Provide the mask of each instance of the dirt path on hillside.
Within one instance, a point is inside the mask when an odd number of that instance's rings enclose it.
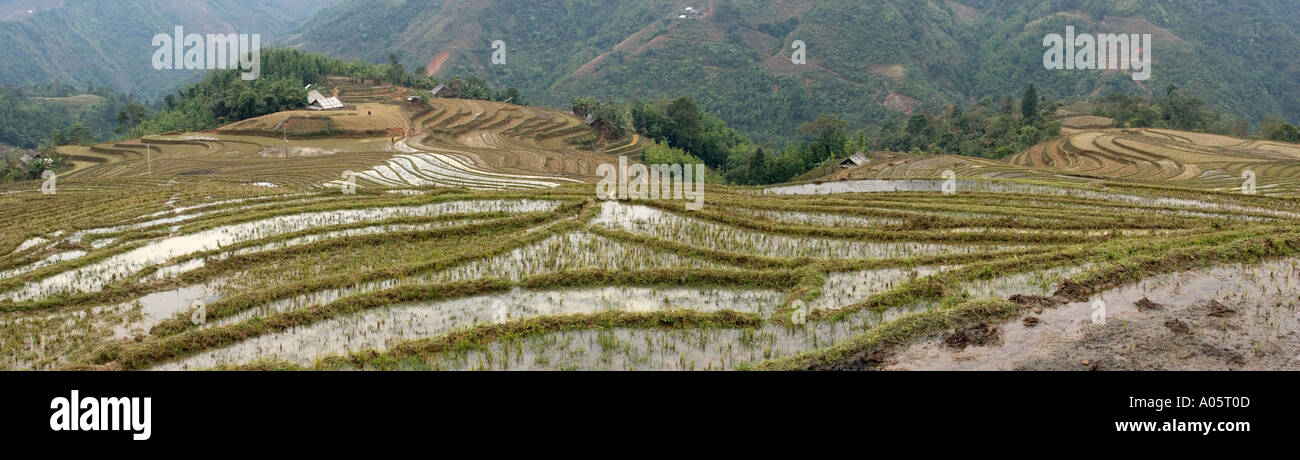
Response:
[[[436,55],[426,66],[424,75],[429,76],[436,74],[451,55],[451,50],[444,50]]]

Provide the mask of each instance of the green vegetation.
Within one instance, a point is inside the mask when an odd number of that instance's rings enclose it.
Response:
[[[934,117],[921,113],[913,114],[905,124],[896,128],[882,139],[880,146],[886,150],[905,152],[920,152],[936,154],[947,154],[1000,159],[1028,148],[1044,140],[1059,135],[1061,125],[1050,115],[1055,107],[1049,104],[1039,108],[1037,94],[1031,84],[1025,91],[1025,97],[1018,101],[1008,98],[995,105],[988,97],[965,109],[955,106]]]
[[[158,113],[136,122],[127,137],[133,138],[151,134],[207,130],[231,123],[283,111],[304,108],[307,100],[307,84],[322,84],[327,76],[348,76],[359,81],[370,80],[375,83],[406,84],[418,89],[431,89],[440,84],[445,84],[465,99],[502,100],[512,98],[521,103],[517,90],[496,91],[474,77],[448,79],[416,78],[409,74],[396,62],[381,66],[358,62],[348,62],[294,49],[263,49],[262,54],[262,73],[259,79],[250,82],[240,78],[240,70],[212,71],[198,84],[187,86],[175,95],[168,95],[164,106]]]
[[[1187,91],[1171,85],[1161,94],[1148,98],[1140,96],[1129,96],[1122,93],[1111,93],[1095,102],[1096,108],[1093,114],[1118,120],[1123,126],[1138,128],[1161,128],[1242,136],[1247,136],[1247,124],[1226,117],[1209,107],[1200,99],[1191,95]],[[1270,137],[1286,131],[1280,129],[1285,123],[1278,125],[1274,122],[1278,128],[1264,130],[1259,133],[1273,140],[1283,140]]]
[[[1033,82],[1039,95],[1059,101],[1115,93],[1156,97],[1172,83],[1216,110],[1255,126],[1269,113],[1300,121],[1299,68],[1287,58],[1300,42],[1292,24],[1300,20],[1294,6],[1278,0],[1239,5],[1203,0],[1190,2],[1070,0],[1048,2],[963,0],[952,2],[894,0],[877,2],[736,0],[718,3],[710,17],[679,20],[680,3],[662,0],[640,2],[536,1],[523,5],[444,5],[438,2],[352,0],[338,4],[304,27],[295,44],[333,55],[380,62],[392,52],[409,68],[422,68],[446,51],[438,74],[482,75],[493,85],[518,87],[541,105],[564,108],[576,96],[634,101],[690,96],[704,112],[714,114],[758,142],[786,143],[794,134],[791,129],[826,113],[875,135],[882,127],[906,125],[909,115],[899,112],[909,97],[920,104],[913,108],[934,115],[954,106],[965,108],[974,100],[1018,95]],[[1081,33],[1154,33],[1155,69],[1151,80],[1139,84],[1123,73],[1044,70],[1042,36],[1063,31],[1066,25],[1075,25]],[[500,39],[509,45],[509,65],[489,65],[490,41]],[[790,42],[797,39],[808,43],[808,66],[789,65]],[[414,35],[431,37],[423,40],[404,39]]]
[[[138,106],[133,97],[112,92],[106,87],[98,87],[92,84],[82,88],[55,83],[28,87],[0,86],[0,143],[30,149],[37,149],[46,140],[55,145],[76,144],[105,141],[115,136],[119,128],[118,115],[129,106]]]
[[[0,42],[6,43],[0,50],[0,84],[15,85],[45,84],[54,81],[71,82],[78,86],[89,84],[107,87],[124,94],[134,94],[146,99],[158,98],[186,82],[202,76],[204,71],[154,70],[150,60],[156,48],[151,45],[152,36],[161,33],[172,34],[176,25],[187,25],[187,33],[202,32],[195,27],[206,24],[227,26],[238,33],[261,34],[263,44],[267,44],[305,21],[313,12],[339,0],[202,0],[181,2],[144,0],[116,0],[112,1],[63,1],[59,6],[19,20],[0,22]]]
[[[590,201],[590,186],[578,184],[545,190],[480,192],[425,187],[426,195],[401,196],[370,190],[354,196],[303,193],[300,187],[277,190],[239,185],[253,179],[229,173],[210,177],[171,176],[173,188],[139,187],[141,178],[69,179],[61,184],[71,189],[54,196],[26,196],[59,215],[35,214],[32,206],[8,208],[6,218],[20,225],[0,241],[0,271],[18,269],[75,247],[86,255],[18,274],[0,285],[5,292],[76,269],[94,278],[96,265],[178,235],[247,234],[242,239],[108,280],[101,290],[0,303],[1,315],[66,315],[108,304],[126,307],[78,320],[89,330],[102,330],[104,320],[146,325],[139,340],[114,341],[93,333],[52,332],[48,322],[0,323],[0,334],[45,334],[43,358],[15,351],[5,366],[144,368],[192,361],[197,367],[255,368],[267,357],[288,358],[273,369],[381,369],[478,368],[475,359],[511,346],[510,356],[548,356],[549,343],[576,334],[601,331],[601,345],[585,352],[563,345],[564,354],[623,349],[630,361],[556,361],[541,368],[606,368],[610,366],[700,368],[799,368],[824,365],[966,322],[1008,318],[1021,309],[1002,300],[1009,293],[1060,287],[1062,275],[1043,276],[1045,272],[1074,266],[1072,292],[1091,292],[1158,272],[1293,253],[1300,247],[1290,218],[1274,214],[1300,211],[1290,199],[1109,183],[1074,190],[1079,196],[1038,193],[1034,184],[1005,182],[1003,192],[964,192],[954,197],[928,192],[809,196],[754,195],[750,189],[711,185],[704,211],[686,212],[673,202],[627,203],[653,211],[653,227],[609,218],[602,205]],[[631,313],[600,300],[595,310],[532,314],[516,290],[562,296],[586,290],[637,288],[776,292],[774,303],[751,304],[722,298],[694,297],[700,304],[665,304],[662,310]],[[356,347],[342,354],[291,351],[297,331],[326,329],[328,339],[351,343],[372,330],[416,328],[398,305],[428,305],[431,312],[487,304],[487,298],[514,298],[508,319],[494,320],[460,311],[429,334],[399,333],[381,349]],[[205,307],[208,326],[195,326],[185,305],[173,305],[175,316],[144,320],[131,305],[135,298],[199,285],[216,285],[223,296]],[[231,228],[268,219],[479,202],[464,212],[388,215],[339,224],[319,223],[293,230],[231,232]],[[487,200],[551,200],[560,204],[550,211],[506,212],[478,208]],[[59,240],[12,252],[31,237],[125,224],[129,227],[88,235],[76,244]],[[179,206],[197,206],[179,226],[148,216]],[[652,265],[622,269],[619,259],[590,254],[619,253]],[[793,320],[795,300],[814,303],[803,326]],[[890,244],[936,244],[938,249],[895,249],[878,253]],[[826,245],[852,245],[817,256],[795,255]],[[647,155],[683,155],[679,150],[656,143]],[[876,315],[898,309],[910,312],[883,323]],[[206,361],[211,353],[235,353],[235,361]],[[851,225],[854,219],[891,219],[870,227]],[[673,363],[642,359],[638,353],[673,356]],[[516,362],[494,355],[492,368],[511,368]],[[202,265],[170,276],[168,270],[199,261]],[[1183,199],[1182,205],[1156,203],[1154,196]],[[577,308],[589,301],[576,298],[559,303]],[[1188,213],[1187,203],[1206,203],[1199,213]],[[911,275],[906,273],[941,266],[947,270]],[[348,233],[403,225],[378,233]],[[288,166],[306,159],[276,159]],[[264,354],[251,355],[261,339]],[[653,345],[637,345],[645,333]]]
[[[1261,135],[1266,139],[1292,143],[1300,144],[1300,128],[1277,118],[1268,118],[1266,122],[1261,126]]]
[[[1238,45],[1210,41],[1205,30],[1182,23],[1205,14],[1146,0],[1111,6],[1089,0],[1051,2],[879,2],[722,0],[702,14],[677,20],[677,2],[542,1],[513,10],[508,21],[494,3],[386,0],[335,5],[299,35],[306,47],[375,61],[350,61],[291,48],[264,50],[261,79],[243,82],[236,71],[217,71],[152,105],[93,88],[34,87],[0,92],[14,145],[41,151],[4,150],[0,199],[0,369],[836,369],[969,323],[1006,321],[1033,309],[1033,301],[1076,303],[1163,273],[1300,255],[1300,144],[1300,129],[1273,113],[1288,113],[1286,89],[1271,81],[1288,67],[1266,58],[1272,73],[1207,87],[1215,78],[1157,70],[1158,94],[1117,74],[1019,73],[1040,32],[1072,23],[1151,29],[1165,39],[1156,51],[1181,59],[1190,38],[1211,57]],[[700,210],[676,200],[599,201],[593,196],[594,170],[623,156],[649,163],[703,163],[711,170]],[[276,113],[303,107],[308,85],[338,94],[348,109],[317,113]],[[1228,115],[1219,100],[1242,88],[1278,89],[1261,106]],[[508,43],[510,66],[488,66],[473,52],[497,35]],[[795,68],[785,60],[792,39],[808,40],[810,64]],[[32,180],[48,169],[60,170],[57,194],[43,194]],[[1287,273],[1264,275],[1280,293],[1297,270],[1293,261]],[[1272,1],[1241,7],[1239,17],[1274,13]],[[445,84],[458,98],[433,97],[419,91]],[[860,151],[868,163],[842,168],[838,163]],[[528,102],[563,105],[573,114],[529,106]],[[1257,120],[1259,140],[1213,134],[1246,135]]]
[[[8,149],[0,148],[0,183],[38,179],[46,170],[59,171],[68,166],[68,156],[52,151],[43,151],[38,158],[35,153],[26,153],[22,150],[12,148]],[[24,162],[24,156],[28,158]]]
[[[689,153],[711,168],[729,169],[731,159],[753,148],[752,142],[731,128],[718,118],[700,111],[693,100],[687,96],[675,99],[647,102],[633,102],[628,109],[633,126],[639,134]]]
[[[1050,115],[1057,105],[1044,106],[1041,111],[1033,104],[1022,104],[1035,116],[1025,117],[1013,109],[1018,101],[1006,98],[997,109],[987,98],[965,110],[954,106],[935,118],[920,112],[912,115],[904,126],[888,126],[882,139],[875,143],[862,129],[848,136],[849,123],[826,113],[799,127],[800,134],[783,147],[773,143],[760,146],[716,117],[700,111],[691,98],[682,97],[675,99],[625,104],[636,133],[662,144],[648,148],[645,158],[649,163],[679,163],[662,159],[698,159],[711,168],[720,169],[729,183],[751,185],[780,183],[858,152],[871,150],[960,155],[1000,159],[1030,147],[1059,133],[1060,124]],[[576,114],[615,112],[607,117],[616,122],[624,118],[621,107],[612,103],[595,103],[591,98],[581,98],[572,103]]]

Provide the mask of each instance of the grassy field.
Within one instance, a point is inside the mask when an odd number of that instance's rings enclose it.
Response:
[[[60,107],[75,113],[105,100],[102,96],[91,94],[83,94],[66,97],[31,97],[32,101],[53,106]]]
[[[271,129],[298,116],[360,117],[361,109],[402,119],[403,136],[282,138],[230,132],[172,134],[66,151],[78,154],[78,170],[58,178],[56,194],[41,194],[39,181],[0,187],[0,213],[7,227],[0,239],[0,369],[655,369],[670,370],[872,368],[883,355],[910,356],[912,346],[982,324],[1013,331],[1003,323],[1086,307],[1078,317],[1060,319],[1060,330],[1086,330],[1087,303],[1163,275],[1229,264],[1255,271],[1251,284],[1236,283],[1205,294],[1224,302],[1261,302],[1260,289],[1272,295],[1249,316],[1269,324],[1242,365],[1286,367],[1267,360],[1295,350],[1296,266],[1277,263],[1300,252],[1300,204],[1264,176],[1284,174],[1288,147],[1151,130],[1070,135],[1009,163],[974,158],[873,154],[873,163],[812,182],[759,188],[708,186],[703,209],[688,212],[681,201],[597,201],[592,176],[595,166],[638,151],[636,137],[596,151],[574,149],[565,139],[587,133],[572,115],[490,102],[436,99],[427,106],[407,105],[396,88],[343,92],[354,113],[283,114],[245,122],[244,129]],[[1262,194],[1248,195],[1202,175],[1180,179],[1192,164],[1204,171],[1258,167]],[[343,193],[342,171],[357,171],[357,193]],[[946,194],[945,170],[956,172]],[[1139,317],[1124,316],[1124,324],[1144,324]]]

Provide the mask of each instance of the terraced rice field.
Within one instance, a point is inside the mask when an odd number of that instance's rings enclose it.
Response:
[[[1240,190],[1248,171],[1254,174],[1257,193],[1281,196],[1296,196],[1300,189],[1300,145],[1269,141],[1249,140],[1216,135],[1157,129],[1076,129],[1063,138],[1051,140],[1008,158],[1009,163],[1079,176],[1113,180],[1169,182],[1183,187],[1217,190]]]
[[[1269,164],[1259,158],[1286,154],[1286,146],[1250,144],[1257,156],[1212,157],[1214,148],[1239,148],[1229,140],[1149,131],[1145,148],[1131,135],[1105,133],[1064,139],[1060,143],[1128,150],[1121,163],[1099,155],[1037,156],[1044,164],[1015,165],[987,160],[938,156],[883,158],[823,182],[759,188],[708,186],[703,209],[688,212],[681,201],[597,202],[591,176],[595,166],[640,148],[636,137],[593,151],[575,150],[565,139],[586,133],[575,117],[540,109],[470,101],[436,100],[427,108],[395,107],[410,123],[409,136],[285,139],[227,132],[171,134],[93,149],[116,160],[94,163],[59,178],[56,195],[41,194],[38,183],[4,185],[0,199],[0,369],[651,369],[655,370],[941,368],[967,362],[949,339],[977,324],[1008,332],[1008,344],[1032,335],[1006,325],[1032,316],[1064,334],[1085,329],[1092,300],[1126,302],[1149,281],[1172,303],[1179,275],[1201,280],[1193,298],[1229,303],[1260,351],[1221,362],[1206,357],[1203,367],[1289,368],[1300,349],[1293,332],[1300,269],[1286,258],[1300,254],[1300,204],[1288,197],[1217,190],[1183,177],[1190,165]],[[1124,181],[1064,175],[1057,170],[1068,163],[1134,176]],[[402,92],[388,87],[353,92],[353,103],[382,103]],[[956,194],[945,194],[935,171],[957,170]],[[1254,273],[1250,278],[1197,274],[1227,266]],[[345,193],[342,171],[356,171],[357,193]],[[1134,325],[1145,324],[1124,305],[1114,308]],[[983,340],[970,346],[997,356],[995,345]]]
[[[636,135],[611,143],[596,151],[579,149],[568,141],[592,134],[585,124],[573,115],[550,110],[484,101],[433,98],[428,104],[404,101],[410,90],[394,87],[375,87],[340,91],[346,109],[334,111],[290,111],[238,122],[209,132],[160,135],[130,141],[84,147],[66,146],[59,149],[70,156],[76,167],[61,178],[135,178],[201,176],[224,182],[301,188],[340,187],[343,171],[354,171],[359,187],[390,188],[440,186],[492,190],[525,189],[591,181],[599,164],[616,162],[619,155],[638,156],[645,146]]]
[[[41,195],[34,185],[7,187],[0,199],[8,228],[0,243],[0,366],[10,369],[104,368],[109,369],[709,369],[817,367],[967,318],[989,320],[1017,315],[1025,308],[1006,300],[1018,295],[1048,296],[1065,287],[1079,296],[1150,276],[1214,262],[1244,262],[1300,250],[1295,224],[1300,208],[1292,200],[1191,190],[1168,190],[1157,200],[1148,188],[1115,183],[1093,188],[963,178],[958,195],[947,195],[902,180],[889,191],[805,193],[796,188],[709,188],[703,211],[685,211],[681,202],[597,202],[592,185],[557,182],[551,187],[483,190],[440,184],[402,184],[414,194],[386,193],[393,188],[364,187],[354,196],[317,185],[264,187],[224,178],[175,174],[168,177],[104,177],[91,174],[61,181],[57,195]]]

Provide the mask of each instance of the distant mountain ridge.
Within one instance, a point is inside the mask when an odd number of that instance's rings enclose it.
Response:
[[[1300,38],[1290,25],[1300,19],[1300,2],[1289,0],[1222,2],[1203,0],[1052,0],[886,0],[867,2],[844,0],[647,0],[632,2],[605,0],[462,1],[346,0],[320,13],[286,40],[291,45],[340,57],[381,62],[394,52],[407,68],[427,69],[443,75],[482,74],[494,85],[519,87],[532,101],[560,107],[580,95],[625,99],[691,95],[706,109],[760,139],[771,140],[794,134],[792,128],[827,112],[857,124],[878,125],[911,110],[939,111],[950,104],[1014,95],[1033,82],[1049,97],[1090,97],[1113,91],[1149,94],[1163,92],[1171,84],[1191,91],[1227,113],[1255,123],[1272,112],[1300,121],[1300,64],[1289,57],[1300,53]],[[1067,24],[1089,33],[1151,33],[1154,39],[1154,71],[1151,80],[1135,82],[1122,72],[1054,71],[1042,68],[1044,35],[1063,33]],[[794,39],[807,43],[807,65],[793,65],[789,59]],[[507,42],[508,65],[490,64],[493,40]]]
[[[201,75],[203,71],[159,71],[152,68],[151,59],[154,49],[150,41],[156,33],[172,33],[176,25],[184,26],[188,33],[233,33],[262,34],[263,44],[273,44],[275,38],[306,20],[314,12],[339,0],[63,0],[59,2],[24,0],[0,0],[0,41],[6,44],[0,48],[0,84],[22,85],[57,81],[81,86],[88,82],[146,96],[157,96],[175,89],[186,79]]]
[[[394,53],[406,69],[421,69],[441,76],[479,75],[496,87],[517,87],[532,102],[565,109],[578,96],[625,100],[685,96],[760,141],[777,141],[798,135],[796,127],[827,112],[861,127],[896,125],[914,111],[938,112],[950,105],[1015,96],[1033,82],[1047,98],[1096,97],[1113,91],[1160,95],[1171,85],[1184,89],[1226,113],[1253,123],[1272,113],[1300,122],[1300,31],[1300,0],[1213,1],[1209,0],[880,0],[869,2],[853,0],[305,0],[0,0],[0,84],[94,83],[152,98],[170,92],[199,71],[155,71],[150,65],[152,35],[184,24],[187,31],[261,33],[265,46],[291,46],[336,57],[384,63]],[[1043,69],[1044,35],[1062,33],[1070,24],[1083,33],[1150,33],[1155,41],[1152,79],[1137,82],[1121,71],[1060,71]],[[789,61],[795,39],[806,43],[807,65],[796,65]],[[492,65],[492,41],[506,42],[507,65]]]

